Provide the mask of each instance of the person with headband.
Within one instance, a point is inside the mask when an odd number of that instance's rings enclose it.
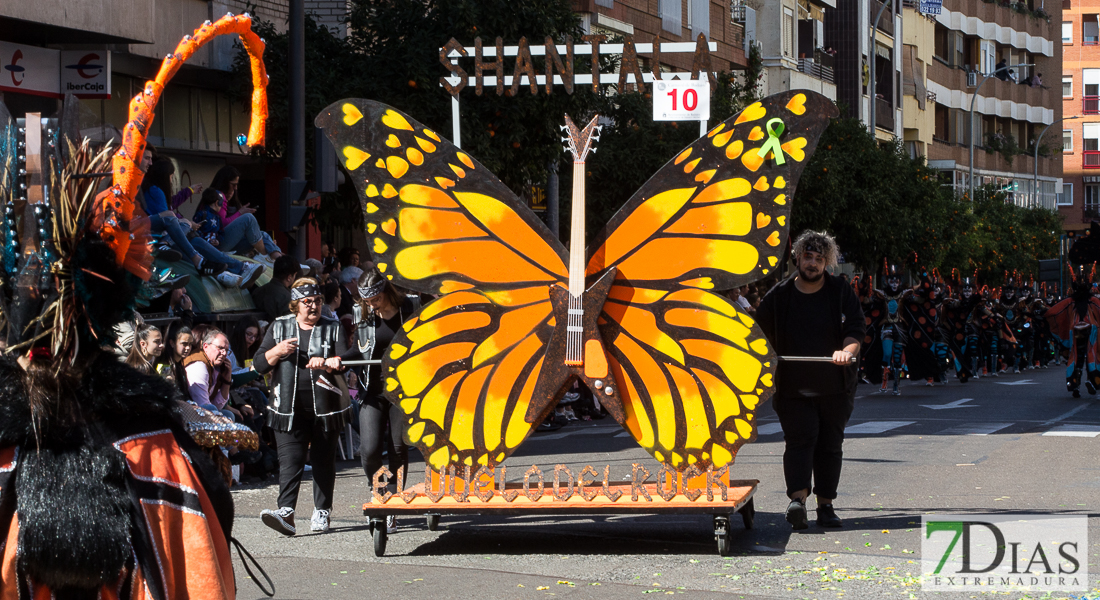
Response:
[[[419,310],[419,298],[401,295],[375,266],[361,274],[357,285],[359,296],[354,307],[354,320],[356,324],[356,347],[351,349],[348,359],[358,358],[380,360],[401,326]],[[386,424],[389,423],[389,467],[393,477],[389,483],[393,485],[400,469],[407,476],[408,464],[408,449],[403,439],[405,416],[401,409],[383,398],[384,382],[379,365],[367,365],[360,376],[367,393],[360,394],[359,416],[360,452],[363,468],[369,479],[382,467],[382,455]],[[391,529],[395,525],[393,516],[388,518],[387,527]]]
[[[784,433],[785,447],[783,462],[788,497],[791,501],[786,512],[786,520],[797,530],[808,528],[805,502],[811,490],[818,496],[817,525],[824,527],[841,527],[841,522],[833,508],[841,473],[844,430],[854,406],[857,370],[852,360],[859,352],[865,333],[864,315],[855,292],[839,277],[828,274],[826,268],[837,265],[838,249],[832,237],[823,232],[805,231],[793,244],[792,257],[797,267],[793,275],[772,288],[763,299],[756,314],[756,321],[779,356],[830,356],[833,364],[779,362],[773,405]]]
[[[280,490],[277,510],[262,510],[261,519],[269,527],[287,536],[296,534],[294,515],[308,451],[312,466],[314,501],[311,531],[328,532],[335,482],[335,457],[340,433],[350,418],[349,394],[342,373],[341,356],[348,349],[340,322],[322,317],[323,294],[317,281],[311,278],[299,278],[291,286],[290,314],[278,318],[272,323],[253,360],[254,369],[262,374],[274,371],[272,404],[266,423],[274,430],[278,445]]]

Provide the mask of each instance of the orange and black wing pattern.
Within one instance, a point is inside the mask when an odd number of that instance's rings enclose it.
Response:
[[[590,248],[586,274],[591,281],[612,266],[618,271],[599,321],[626,412],[626,428],[647,452],[675,470],[730,465],[740,446],[755,437],[754,409],[772,394],[777,358],[754,321],[718,292],[758,280],[776,268],[783,257],[788,235],[791,201],[798,178],[836,108],[825,97],[812,92],[794,91],[767,97],[711,130],[665,165],[615,215]]]
[[[432,467],[495,465],[506,459],[537,425],[524,422],[534,382],[538,379],[546,344],[555,326],[548,295],[550,286],[567,284],[566,250],[532,212],[485,167],[428,128],[389,106],[366,100],[344,100],[327,107],[315,121],[324,130],[361,195],[371,252],[379,269],[397,286],[439,296],[408,321],[385,353],[382,369],[387,397],[407,415],[405,441],[418,447]]]

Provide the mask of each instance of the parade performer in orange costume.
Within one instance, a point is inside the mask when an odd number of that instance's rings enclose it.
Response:
[[[249,144],[262,146],[266,105],[266,77],[262,61],[263,42],[251,31],[251,17],[228,15],[215,23],[207,22],[165,59],[158,74],[132,102],[121,148],[98,150],[58,133],[35,148],[30,135],[24,142],[2,103],[0,109],[0,233],[4,258],[0,268],[0,313],[6,345],[0,360],[0,595],[2,599],[234,598],[236,590],[229,548],[234,507],[223,479],[186,430],[168,383],[157,377],[140,374],[99,348],[114,342],[113,326],[131,317],[137,288],[148,278],[152,252],[133,198],[144,174],[137,167],[158,98],[170,78],[193,52],[216,35],[238,33],[252,60],[255,91]],[[20,142],[27,145],[26,155],[41,155],[41,179],[31,180],[26,199],[16,192]],[[113,185],[97,196],[98,173],[113,167]]]

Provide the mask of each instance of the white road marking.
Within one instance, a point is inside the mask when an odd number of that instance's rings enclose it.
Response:
[[[962,405],[965,403],[974,400],[971,398],[964,398],[959,400],[945,404],[939,405],[920,405],[920,406],[935,410],[976,407],[979,405]]]
[[[1053,429],[1042,434],[1042,436],[1065,437],[1085,437],[1092,438],[1100,436],[1100,426],[1092,425],[1067,424],[1058,426]]]
[[[913,421],[871,421],[856,425],[850,426],[845,429],[845,435],[858,434],[880,434],[898,428],[913,424]]]
[[[604,433],[613,428],[605,427],[593,427],[586,429],[569,429],[556,433],[545,435],[533,436],[531,440],[551,440],[560,439],[574,435],[599,434]]]
[[[1046,427],[1075,415],[1091,406],[1091,403],[1082,403],[1082,404],[1067,412],[1042,423],[1039,427]]]
[[[1029,385],[1035,385],[1039,384],[1028,379],[1015,381],[1007,382],[994,382],[995,384],[1002,385],[1010,386]]]
[[[937,433],[937,435],[975,435],[982,436],[990,434],[1013,425],[1013,423],[972,423],[974,424],[960,425],[946,429]]]
[[[782,432],[781,424],[777,422],[773,422],[760,425],[757,428],[757,435],[770,435]]]

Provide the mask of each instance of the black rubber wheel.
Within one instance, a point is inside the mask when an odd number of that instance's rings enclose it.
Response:
[[[426,517],[427,526],[430,531],[437,531],[439,526],[440,520],[440,515],[436,514],[427,514]]]
[[[754,528],[755,511],[753,498],[750,498],[746,504],[742,508],[738,510],[742,517],[744,526],[746,530],[750,530]]]
[[[373,536],[374,548],[375,557],[383,557],[385,553],[388,535],[385,518],[371,520],[371,531]]]
[[[729,534],[729,520],[727,516],[723,515],[716,515],[714,519],[715,537],[717,544],[719,556],[725,557],[731,555],[731,540]]]

